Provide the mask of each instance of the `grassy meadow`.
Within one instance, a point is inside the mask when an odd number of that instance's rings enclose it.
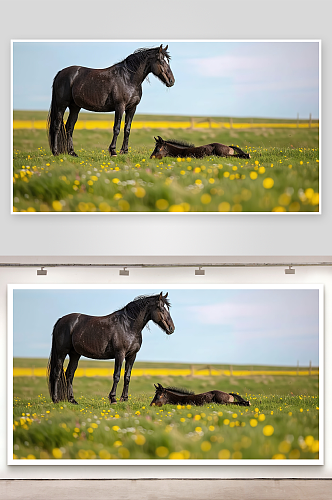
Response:
[[[13,212],[119,212],[294,212],[314,212],[319,210],[319,169],[318,128],[194,129],[131,129],[129,154],[110,158],[108,150],[113,130],[74,130],[74,145],[78,158],[67,155],[51,156],[45,130],[15,129],[13,135]],[[155,146],[153,137],[158,135],[166,139],[184,140],[199,145],[215,142],[238,146],[251,155],[251,159],[208,157],[201,159],[189,159],[165,158],[161,161],[149,158]],[[13,113],[15,119],[46,119],[47,112],[17,112]],[[80,120],[112,119],[113,115],[80,113]],[[123,136],[123,130],[118,137],[117,150],[121,147]],[[146,116],[137,114],[133,120],[145,120]],[[163,117],[176,121],[184,117]],[[158,121],[161,117],[152,117]]]
[[[78,405],[65,402],[53,404],[48,394],[47,383],[45,377],[14,377],[13,416],[14,459],[20,460],[49,459],[55,460],[68,459],[135,459],[167,460],[180,459],[215,459],[219,460],[264,459],[280,460],[317,459],[319,455],[319,420],[318,375],[265,375],[264,370],[272,367],[254,367],[262,370],[262,374],[242,377],[228,376],[139,376],[131,378],[128,401],[110,405],[108,399],[113,379],[106,377],[74,377],[74,392]],[[197,393],[217,389],[227,392],[236,392],[252,403],[250,407],[210,404],[199,407],[166,405],[160,408],[150,406],[156,382],[166,386],[184,387]],[[47,360],[17,359],[13,360],[15,367],[46,366]],[[187,365],[137,362],[134,367],[177,368]],[[104,366],[113,364],[109,362],[82,360],[78,367]],[[116,394],[120,398],[123,381],[122,376]]]

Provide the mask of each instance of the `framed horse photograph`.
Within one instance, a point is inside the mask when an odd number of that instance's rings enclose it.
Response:
[[[298,214],[321,214],[320,184],[321,180],[320,147],[321,40],[171,40],[76,40],[12,40],[12,174],[11,213],[15,215],[70,214],[118,215],[131,213],[178,214],[237,214],[241,213]]]
[[[15,465],[250,465],[324,465],[323,334],[323,285],[137,285],[128,285],[8,285],[8,465]]]

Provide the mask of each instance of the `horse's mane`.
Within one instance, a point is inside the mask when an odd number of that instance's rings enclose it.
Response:
[[[115,312],[121,312],[123,313],[130,318],[135,317],[141,310],[145,308],[148,303],[152,300],[156,300],[159,296],[159,294],[157,295],[142,295],[138,296],[132,301],[127,304],[127,305]],[[170,308],[171,304],[169,300],[163,296],[163,300],[166,305]]]
[[[174,392],[185,395],[195,395],[195,392],[189,390],[185,388],[167,387],[165,387],[165,391],[166,390],[173,392]]]
[[[195,147],[195,145],[186,141],[175,140],[171,139],[172,140],[165,140],[164,142],[168,143],[169,144],[181,147]]]
[[[159,51],[159,47],[154,48],[142,48],[138,49],[121,61],[128,70],[134,72],[138,69],[142,62],[146,61],[146,59],[154,55],[155,55],[156,51]],[[171,58],[169,52],[162,48],[162,53],[169,61]]]

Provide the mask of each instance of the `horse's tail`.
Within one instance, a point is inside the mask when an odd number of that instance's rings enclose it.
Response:
[[[58,72],[53,81],[52,90],[52,98],[47,120],[48,139],[50,148],[53,154],[54,152],[56,131],[56,120],[58,119],[59,107],[58,107],[56,95],[54,87],[56,83],[56,80],[60,72]],[[67,153],[67,140],[65,128],[63,121],[61,118],[61,123],[59,132],[57,137],[56,154]]]
[[[251,158],[249,153],[246,153],[239,148],[240,147],[235,146],[231,145],[233,146],[228,146],[233,149],[236,154],[237,152],[237,154],[233,156],[235,156],[243,158]]]
[[[239,405],[246,406],[251,406],[250,401],[247,401],[244,399],[239,395],[235,393],[228,393],[231,395],[236,399],[236,401]]]
[[[52,337],[52,344],[50,356],[48,362],[47,369],[47,373],[49,393],[54,402],[55,393],[56,371],[58,360],[58,356],[56,346],[56,342],[55,338],[56,328],[61,318],[55,323],[53,330]],[[64,371],[62,366],[61,369],[60,376],[57,385],[57,401],[63,401],[67,400],[67,386]]]

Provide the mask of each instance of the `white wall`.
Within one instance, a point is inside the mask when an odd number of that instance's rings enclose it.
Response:
[[[328,145],[321,154],[322,178],[322,215],[287,214],[253,215],[238,214],[192,215],[188,214],[138,215],[60,215],[10,215],[11,158],[10,153],[10,86],[9,73],[0,78],[1,91],[8,99],[2,99],[2,112],[0,116],[1,157],[0,216],[1,255],[184,255],[332,255],[332,198],[329,193],[332,182],[332,170],[329,165]],[[330,2],[307,0],[300,2],[293,0],[264,1],[260,0],[225,2],[217,0],[172,0],[159,4],[152,0],[118,2],[106,0],[82,0],[78,9],[76,1],[60,2],[55,9],[52,2],[12,0],[2,14],[0,54],[2,64],[10,70],[10,38],[31,39],[105,39],[168,40],[171,52],[171,39],[322,39],[323,97],[321,128],[322,143],[329,145],[331,134],[331,93],[326,89],[331,89],[331,59],[332,37],[330,22]]]
[[[0,84],[1,91],[0,138],[1,152],[0,173],[0,256],[33,256],[32,262],[44,262],[53,256],[72,256],[72,262],[79,261],[79,256],[109,256],[117,256],[116,262],[128,261],[127,256],[159,256],[188,256],[208,256],[193,261],[207,261],[209,256],[218,256],[217,261],[225,260],[224,256],[271,256],[292,256],[291,260],[301,256],[332,256],[332,198],[330,194],[332,183],[332,170],[329,164],[329,148],[331,133],[331,63],[332,35],[330,17],[330,2],[322,0],[279,0],[275,2],[260,0],[225,2],[217,0],[168,0],[162,3],[149,0],[119,2],[103,0],[75,2],[71,0],[54,2],[13,0],[2,11],[0,54],[2,69]],[[10,216],[11,163],[10,100],[10,39],[31,39],[175,39],[322,39],[322,102],[321,133],[323,148],[321,152],[323,215],[230,215],[217,214],[212,216],[171,214],[160,217],[152,215],[92,216],[86,215]],[[33,269],[0,269],[0,400],[4,409],[0,414],[0,476],[9,478],[166,477],[170,475],[177,477],[332,477],[331,429],[327,426],[325,434],[326,466],[288,467],[224,467],[194,468],[186,466],[154,467],[53,467],[5,466],[6,424],[6,283],[40,283]],[[331,327],[332,268],[299,268],[294,275],[286,276],[280,268],[207,270],[204,283],[325,283],[325,360],[330,360],[332,352]],[[117,270],[67,269],[51,269],[44,283],[122,283]],[[184,283],[197,282],[192,269],[176,270],[157,270],[146,269],[131,271],[128,283]],[[332,369],[327,361],[325,365],[326,395],[330,393]],[[332,402],[325,397],[325,413],[327,424]]]
[[[6,411],[0,412],[0,478],[78,478],[164,478],[171,477],[204,478],[273,477],[323,478],[332,476],[332,431],[328,424],[332,406],[329,394],[332,381],[332,367],[328,361],[332,355],[332,314],[329,305],[332,299],[332,268],[297,267],[295,275],[284,275],[284,268],[207,269],[205,277],[195,277],[193,269],[130,269],[130,277],[120,277],[117,269],[94,269],[50,268],[47,276],[37,277],[35,268],[27,268],[1,269],[0,276],[0,399],[5,409],[6,393],[6,287],[7,283],[18,284],[24,283],[33,284],[67,284],[85,283],[106,284],[141,283],[157,285],[161,283],[195,284],[199,283],[246,284],[325,284],[325,292],[325,419],[326,423],[325,436],[325,466],[319,466],[254,466],[178,466],[105,466],[101,465],[88,467],[80,466],[7,466],[5,449],[6,443]],[[185,263],[187,259],[178,259]],[[153,263],[155,259],[149,259]]]

